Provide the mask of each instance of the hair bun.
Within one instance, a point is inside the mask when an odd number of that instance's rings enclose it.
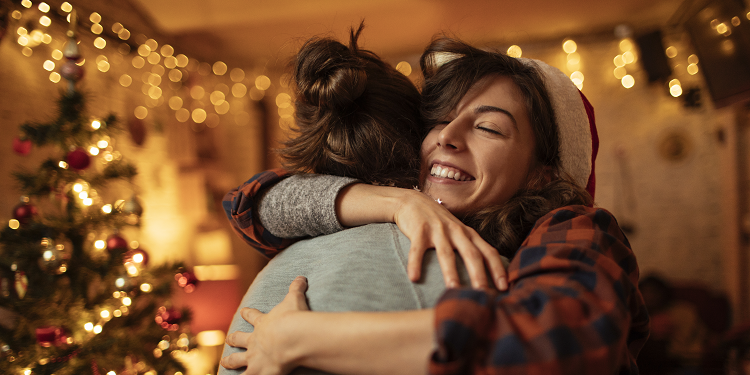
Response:
[[[302,100],[311,105],[326,109],[342,109],[351,104],[363,94],[367,85],[367,75],[364,68],[365,63],[356,54],[356,44],[351,47],[347,47],[339,42],[328,39],[318,39],[306,43],[299,52],[296,62],[294,80],[297,86],[297,100]]]

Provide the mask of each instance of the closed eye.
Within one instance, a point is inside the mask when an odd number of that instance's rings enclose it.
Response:
[[[481,126],[477,126],[476,128],[481,131],[496,135],[502,135],[502,133],[494,129],[487,127]]]

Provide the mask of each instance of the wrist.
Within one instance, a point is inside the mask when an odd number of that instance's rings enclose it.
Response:
[[[409,193],[417,193],[413,190],[384,186],[375,186],[361,183],[350,185],[341,190],[336,199],[336,214],[342,226],[349,227],[381,222],[395,222],[395,216],[397,211],[408,199]]]

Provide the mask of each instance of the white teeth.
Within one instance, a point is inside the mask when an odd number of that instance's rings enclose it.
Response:
[[[461,172],[452,170],[446,167],[442,167],[438,165],[434,165],[431,170],[430,174],[433,176],[453,179],[457,181],[466,181],[470,178],[461,174]]]

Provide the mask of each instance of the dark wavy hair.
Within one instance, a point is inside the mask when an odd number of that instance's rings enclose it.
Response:
[[[419,153],[423,130],[419,115],[420,92],[408,78],[370,51],[359,48],[357,43],[364,26],[363,22],[356,30],[351,28],[349,46],[330,38],[314,38],[307,41],[296,56],[292,77],[295,97],[296,121],[295,135],[283,144],[287,147],[280,150],[283,164],[287,169],[297,172],[308,172],[353,177],[368,183],[406,187],[418,186]]]
[[[502,53],[481,50],[456,39],[442,37],[432,41],[422,54],[420,64],[424,77],[420,112],[423,122],[428,129],[446,117],[473,86],[486,77],[493,75],[509,77],[518,88],[524,99],[535,140],[535,172],[525,188],[520,190],[506,203],[477,210],[460,219],[473,228],[502,255],[512,258],[538,219],[555,209],[570,205],[592,205],[592,199],[585,189],[575,184],[560,168],[559,135],[552,106],[541,75],[535,67],[524,64],[517,59]]]

